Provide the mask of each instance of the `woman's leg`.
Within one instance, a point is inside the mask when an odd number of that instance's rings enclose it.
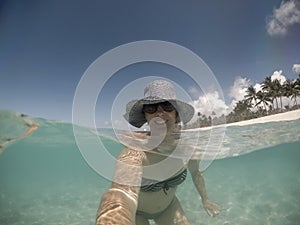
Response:
[[[175,196],[173,201],[171,204],[160,216],[155,219],[156,224],[159,225],[191,225],[191,223],[189,222],[187,217],[186,217],[184,212],[176,196]]]
[[[135,221],[136,225],[149,225],[149,224],[148,220],[144,218],[144,217],[140,215],[136,215],[136,217]]]

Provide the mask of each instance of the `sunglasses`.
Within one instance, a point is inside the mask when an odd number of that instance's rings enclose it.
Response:
[[[152,114],[156,112],[158,108],[159,105],[165,112],[171,112],[176,109],[175,108],[174,105],[169,102],[165,101],[167,102],[165,102],[154,104],[147,104],[143,105],[143,112],[146,113]]]

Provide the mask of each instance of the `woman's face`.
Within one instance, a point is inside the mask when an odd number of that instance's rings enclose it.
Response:
[[[147,105],[144,105],[144,109],[143,110],[145,114],[145,117],[147,121],[150,126],[151,131],[155,130],[156,131],[161,132],[165,132],[169,133],[175,130],[176,118],[177,113],[175,108],[173,107],[171,103],[167,102],[163,102],[163,103]]]

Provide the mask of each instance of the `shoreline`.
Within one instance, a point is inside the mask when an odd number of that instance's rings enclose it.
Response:
[[[236,122],[232,123],[228,123],[215,126],[208,127],[196,128],[184,130],[185,131],[207,130],[214,128],[222,127],[237,126],[243,126],[256,124],[272,122],[288,121],[300,119],[300,109],[296,109],[298,110],[294,110],[286,112],[270,115],[253,119]]]
[[[227,126],[242,126],[260,123],[275,122],[284,121],[288,121],[300,119],[300,109],[296,109],[298,110],[294,110],[286,112],[270,115],[253,119],[236,122],[234,123],[229,123],[225,125]]]

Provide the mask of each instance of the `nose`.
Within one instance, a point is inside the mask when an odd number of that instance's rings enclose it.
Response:
[[[156,113],[157,116],[159,116],[163,115],[165,111],[163,109],[161,106],[158,106]]]

